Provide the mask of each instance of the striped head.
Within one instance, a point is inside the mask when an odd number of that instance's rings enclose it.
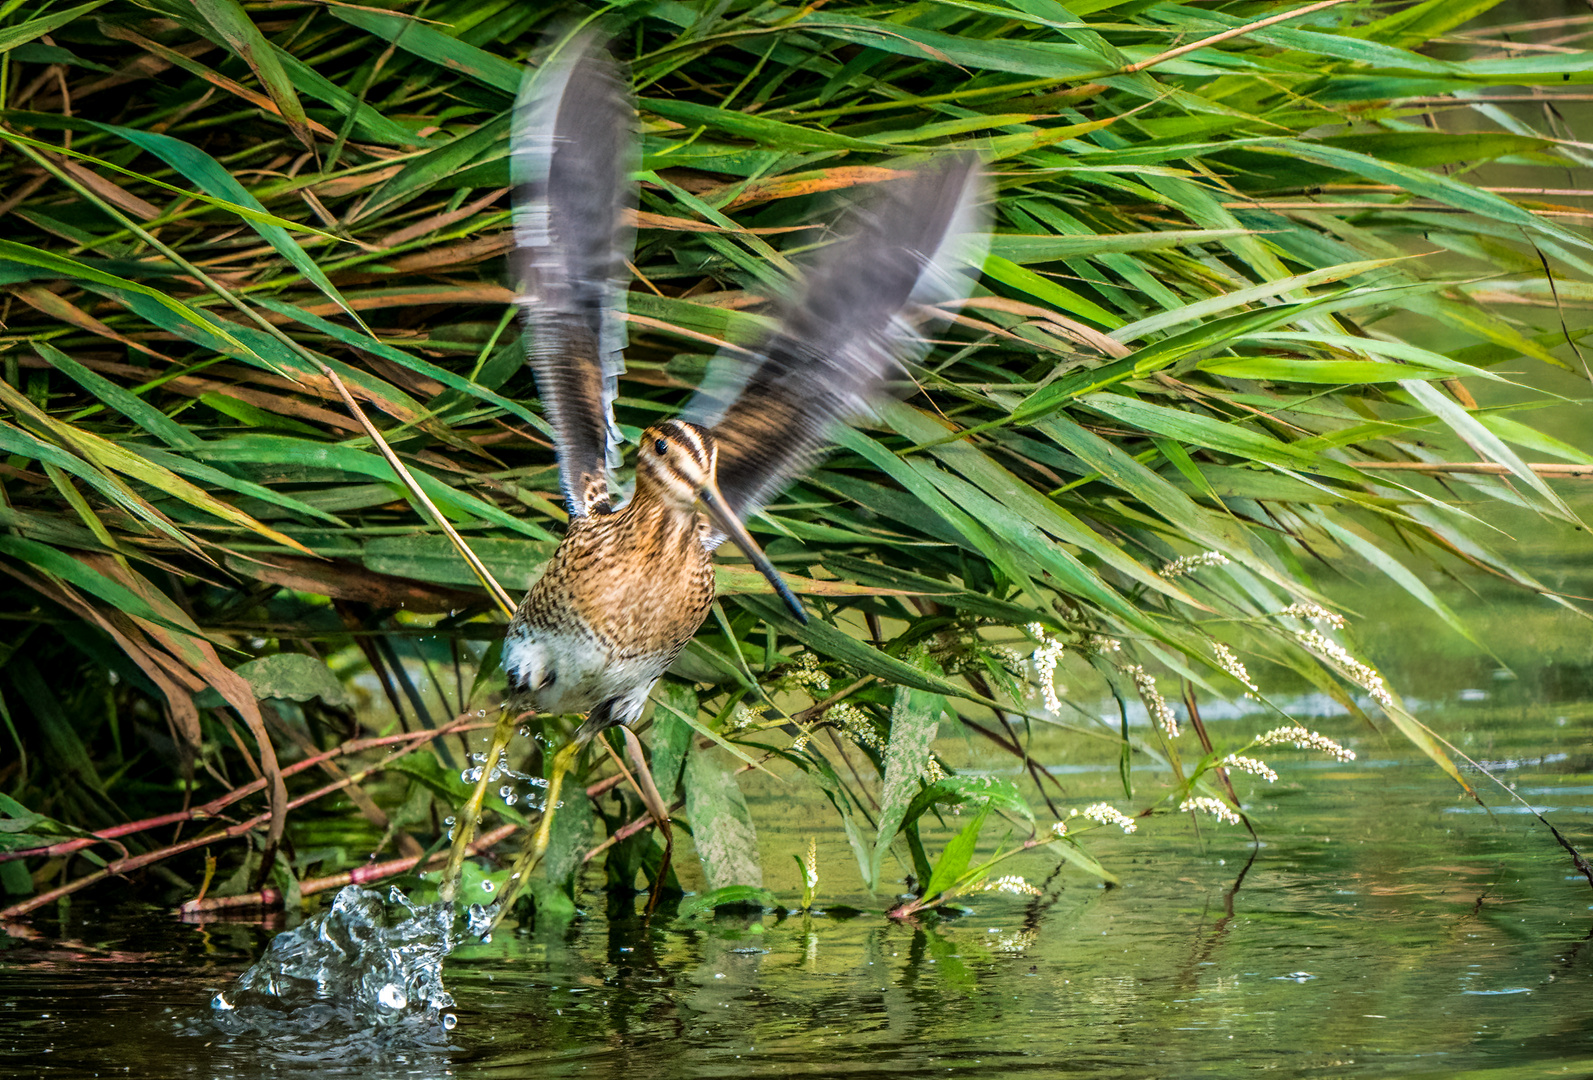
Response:
[[[688,422],[672,419],[646,429],[642,434],[636,468],[638,496],[645,492],[653,493],[667,504],[683,509],[695,508],[706,489],[714,488],[717,459],[717,447],[713,436],[708,429]]]
[[[712,431],[695,423],[672,419],[644,430],[636,468],[636,496],[631,505],[641,505],[647,498],[683,511],[705,510],[714,528],[738,547],[769,582],[798,621],[805,624],[808,618],[801,604],[728,504],[717,486],[718,448]]]

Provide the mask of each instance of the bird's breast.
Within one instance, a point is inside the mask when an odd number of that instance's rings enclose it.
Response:
[[[657,678],[701,626],[713,602],[714,580],[706,526],[698,514],[661,513],[634,505],[616,513],[578,518],[515,614],[505,641],[504,664],[512,688],[542,712],[580,712],[631,687],[617,684]]]

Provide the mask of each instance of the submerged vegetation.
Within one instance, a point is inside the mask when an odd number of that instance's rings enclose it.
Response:
[[[1576,521],[1546,477],[1593,466],[1593,458],[1531,425],[1545,395],[1472,395],[1553,367],[1588,374],[1562,308],[1593,290],[1593,243],[1558,189],[1587,152],[1561,130],[1554,96],[1593,79],[1581,38],[1517,52],[1542,26],[1502,26],[1498,0],[1207,4],[1021,1],[784,5],[659,2],[618,5],[603,16],[634,76],[644,126],[629,361],[616,413],[627,436],[680,405],[715,351],[767,326],[769,301],[838,219],[835,201],[933,150],[976,149],[988,160],[998,200],[984,278],[903,399],[839,438],[839,450],[749,525],[815,617],[800,628],[746,564],[722,557],[715,616],[660,688],[643,738],[663,794],[683,809],[710,892],[680,909],[766,899],[752,822],[732,769],[776,767],[825,791],[868,887],[912,874],[904,915],[978,888],[1025,889],[977,844],[986,820],[1003,815],[1078,868],[1109,878],[1078,837],[1166,812],[1246,826],[1228,771],[1271,777],[1262,746],[1347,752],[1282,715],[1250,748],[1213,743],[1198,702],[1308,685],[1373,729],[1390,725],[1463,784],[1448,754],[1368,661],[1312,576],[1346,560],[1370,566],[1456,631],[1470,632],[1418,575],[1428,565],[1481,570],[1570,605],[1495,549],[1492,506]],[[508,116],[525,62],[554,17],[543,5],[453,0],[404,7],[102,0],[79,5],[9,5],[0,16],[0,609],[1,879],[13,915],[118,874],[201,907],[271,903],[404,871],[439,853],[478,768],[493,774],[483,855],[535,819],[543,750],[569,731],[569,718],[532,717],[504,761],[485,762],[503,619],[437,524],[445,516],[511,594],[524,589],[561,534],[556,469],[506,289]],[[570,912],[569,880],[594,855],[615,890],[674,880],[616,756],[593,753],[558,817],[537,913]],[[1125,799],[1069,813],[1030,741],[1049,724],[1095,736],[1121,757]],[[956,729],[1013,754],[1021,783],[951,772],[933,740]],[[967,818],[940,852],[919,837],[924,817],[962,805]],[[1170,782],[1152,791],[1128,785],[1133,760],[1159,762]],[[466,881],[482,902],[503,882],[484,858]],[[1533,179],[1502,189],[1473,182],[1485,164]],[[437,513],[417,506],[387,456],[401,460]],[[1103,727],[1092,705],[1113,696],[1120,715]]]

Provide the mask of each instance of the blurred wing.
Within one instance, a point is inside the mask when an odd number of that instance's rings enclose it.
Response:
[[[635,192],[630,177],[636,162],[636,119],[627,81],[597,34],[585,33],[563,43],[523,84],[515,110],[511,144],[516,249],[512,257],[527,335],[528,362],[534,371],[544,410],[555,434],[562,489],[572,516],[606,511],[610,498],[607,476],[618,463],[620,438],[611,410],[623,364],[626,263],[633,249]]]
[[[825,249],[778,329],[758,345],[750,362],[720,356],[682,417],[712,428],[718,445],[717,481],[728,507],[744,521],[815,461],[827,442],[832,423],[864,414],[901,372],[900,363],[924,347],[916,328],[929,308],[965,298],[981,263],[984,244],[983,183],[977,159],[970,155],[950,158],[892,185],[860,213],[854,233]]]

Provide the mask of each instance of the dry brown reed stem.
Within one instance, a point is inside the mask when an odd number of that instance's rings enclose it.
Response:
[[[47,857],[69,854],[103,841],[108,841],[170,825],[213,817],[228,806],[264,789],[265,780],[256,780],[236,788],[201,806],[139,820],[97,831],[88,836],[43,847],[0,852],[0,862],[39,856]],[[438,737],[476,730],[491,725],[470,723],[463,716],[439,729],[351,741],[283,768],[284,778],[300,773],[336,757],[403,742],[413,743],[406,753]]]
[[[268,811],[215,833],[206,834],[137,856],[124,857],[66,884],[0,910],[0,919],[11,918],[26,914],[113,875],[122,875],[211,844],[237,839],[270,820],[272,814]],[[291,811],[363,780],[414,751],[415,746],[407,746],[368,767],[290,801],[285,810]],[[448,725],[417,737],[424,741],[441,735],[470,729],[469,725]]]
[[[415,867],[421,860],[417,857],[406,857],[363,866],[338,874],[304,880],[300,884],[300,896],[307,896],[351,884],[369,884],[402,874]],[[272,907],[282,902],[279,890],[266,888],[258,891],[231,897],[216,897],[185,902],[177,911],[182,915],[237,908]],[[470,854],[479,855],[512,836],[521,827],[515,824],[506,824],[485,833],[468,846]],[[585,857],[586,861],[621,839],[633,834],[652,821],[651,817],[644,817],[624,827]],[[596,798],[624,781],[623,775],[617,774],[596,782],[585,789],[588,798]],[[431,868],[447,862],[447,852],[438,852],[426,858],[426,867]],[[468,731],[491,725],[476,725]],[[677,803],[674,809],[682,807],[684,803]]]
[[[300,896],[308,896],[349,885],[366,885],[405,873],[424,861],[427,868],[434,868],[446,862],[447,852],[438,852],[430,856],[404,857],[366,865],[342,873],[303,880],[299,885]],[[259,891],[226,897],[212,897],[184,902],[178,909],[178,915],[187,916],[215,911],[243,908],[267,908],[279,906],[283,900],[281,891],[265,887]],[[470,855],[480,854],[513,835],[519,825],[507,824],[485,833],[469,846]]]

